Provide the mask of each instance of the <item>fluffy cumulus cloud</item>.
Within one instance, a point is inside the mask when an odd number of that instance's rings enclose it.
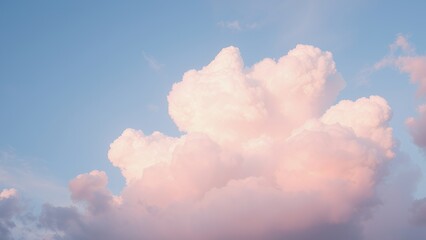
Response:
[[[111,145],[108,155],[112,164],[119,168],[127,183],[120,196],[114,196],[107,188],[107,175],[97,170],[80,175],[70,182],[71,197],[80,207],[57,207],[45,204],[40,220],[42,226],[56,232],[55,239],[323,239],[361,239],[360,223],[376,202],[376,189],[383,176],[384,168],[395,155],[392,130],[388,125],[392,112],[385,99],[373,95],[353,101],[344,100],[334,105],[337,96],[344,86],[344,82],[337,70],[331,53],[306,45],[298,45],[286,55],[277,60],[266,58],[250,67],[244,65],[238,47],[223,48],[211,63],[199,70],[191,70],[185,73],[182,80],[174,85],[168,97],[170,115],[183,134],[178,137],[171,137],[158,132],[146,134],[139,130],[127,129]]]
[[[82,174],[78,176],[70,182],[69,186],[71,193],[71,198],[76,202],[82,202],[87,204],[87,208],[90,212],[94,213],[106,211],[111,205],[120,201],[120,198],[112,195],[112,193],[107,189],[107,185],[108,181],[107,176],[104,172],[95,170],[87,174]]]

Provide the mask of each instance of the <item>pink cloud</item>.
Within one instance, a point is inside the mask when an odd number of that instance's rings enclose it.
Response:
[[[422,95],[426,94],[426,57],[424,56],[401,56],[403,57],[399,57],[396,61],[396,65],[402,72],[407,73],[408,73],[412,82],[418,84],[419,90],[418,88],[418,93]]]
[[[87,207],[90,212],[94,214],[107,210],[110,206],[114,204],[115,199],[111,192],[107,188],[108,179],[105,172],[94,170],[89,173],[85,174],[81,174],[71,181],[69,185],[72,200],[77,202],[81,201],[87,203]]]
[[[414,47],[413,47],[405,36],[401,34],[399,34],[394,42],[390,45],[390,49],[392,52],[393,53],[399,50],[400,49],[406,54],[410,54],[414,53],[415,50]]]
[[[394,155],[394,142],[391,129],[388,125],[392,112],[385,99],[375,96],[354,101],[344,100],[332,106],[345,83],[336,69],[331,53],[306,45],[299,45],[278,60],[266,58],[250,67],[245,67],[237,47],[224,48],[212,62],[200,70],[191,70],[185,73],[182,80],[174,85],[168,97],[170,115],[183,133],[180,137],[170,137],[158,132],[147,135],[138,130],[126,129],[111,145],[108,155],[111,163],[119,168],[127,183],[119,196],[114,196],[107,188],[107,175],[103,172],[95,171],[77,176],[70,184],[72,200],[86,204],[86,210],[81,212],[74,208],[46,206],[42,214],[43,226],[60,233],[67,239],[240,239],[331,239],[336,238],[357,239],[360,235],[356,230],[360,218],[366,215],[376,196],[376,188],[382,176],[382,170]]]
[[[126,129],[119,138],[114,141],[110,146],[108,156],[112,164],[120,169],[127,182],[129,182],[135,179],[141,178],[143,171],[148,167],[156,164],[160,162],[167,162],[171,159],[173,150],[176,144],[177,139],[166,136],[159,132],[155,132],[149,136],[145,136],[142,131],[131,129]]]
[[[0,200],[11,198],[15,197],[17,194],[17,193],[16,189],[11,188],[9,189],[3,189],[0,193]]]
[[[305,45],[299,45],[277,61],[268,58],[261,61],[250,68],[245,68],[238,49],[234,47],[229,47],[222,50],[211,63],[199,71],[193,70],[186,72],[181,82],[175,83],[168,97],[169,103],[169,113],[180,129],[185,132],[201,132],[207,134],[216,141],[229,143],[253,140],[261,136],[278,134],[282,137],[288,136],[293,129],[303,124],[306,119],[319,116],[332,103],[339,92],[344,86],[344,82],[337,71],[330,52],[323,52],[317,48]]]
[[[419,116],[417,119],[412,117],[408,119],[407,118],[406,124],[414,140],[415,144],[417,144],[419,147],[426,148],[426,105],[423,105],[418,108]]]
[[[379,69],[388,66],[393,66],[397,68],[402,72],[408,74],[411,82],[412,82],[418,85],[417,95],[421,97],[426,96],[426,56],[421,56],[417,55],[413,46],[411,45],[406,37],[399,35],[393,44],[390,45],[390,54],[375,65],[375,69]],[[422,148],[426,148],[426,105],[421,105],[418,110],[420,115],[417,119],[412,117],[406,120],[406,124],[413,138],[415,144]]]

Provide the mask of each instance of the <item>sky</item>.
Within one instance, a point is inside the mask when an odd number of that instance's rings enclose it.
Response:
[[[387,1],[379,0],[339,1],[335,0],[269,1],[246,0],[224,1],[14,1],[0,0],[0,239],[356,239],[361,240],[384,239],[426,239],[426,34],[423,29],[425,4],[421,1]]]

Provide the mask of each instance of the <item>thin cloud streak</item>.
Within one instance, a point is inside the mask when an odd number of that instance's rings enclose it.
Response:
[[[260,27],[261,26],[257,23],[254,23],[244,24],[237,20],[232,20],[234,21],[221,21],[217,23],[218,26],[225,29],[229,29],[229,30],[238,32],[241,31],[248,30],[252,30]]]
[[[152,70],[156,71],[160,71],[164,66],[163,64],[159,63],[156,59],[149,55],[144,52],[143,51],[143,56],[144,60],[148,63],[148,65]]]

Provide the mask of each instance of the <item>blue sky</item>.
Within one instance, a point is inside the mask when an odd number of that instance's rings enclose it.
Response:
[[[147,133],[157,130],[174,135],[177,131],[167,114],[166,96],[173,83],[180,80],[183,73],[188,69],[199,68],[208,62],[221,48],[232,45],[239,47],[248,66],[265,57],[277,58],[299,43],[311,44],[333,53],[338,68],[349,85],[340,97],[353,99],[357,97],[377,94],[385,97],[395,109],[398,128],[405,117],[414,114],[414,107],[406,106],[414,101],[411,92],[415,91],[397,71],[389,70],[368,76],[368,85],[359,84],[360,74],[387,53],[389,45],[398,33],[407,34],[420,52],[426,37],[419,24],[422,20],[422,3],[410,4],[397,1],[390,3],[386,1],[328,1],[322,4],[315,1],[302,1],[298,3],[275,1],[264,3],[253,1],[215,1],[175,3],[169,2],[148,3],[137,1],[118,2],[114,1],[98,2],[68,1],[5,1],[1,3],[0,26],[2,36],[0,40],[1,86],[1,133],[0,145],[3,151],[11,152],[31,166],[45,172],[64,184],[78,173],[95,168],[106,169],[120,183],[119,174],[109,164],[105,156],[110,143],[127,127],[141,129]],[[219,23],[237,21],[243,26],[241,30],[223,27]],[[158,70],[151,67],[144,54],[162,66]],[[417,151],[408,145],[409,151]],[[117,188],[121,184],[111,184]],[[253,28],[245,26],[256,24]]]
[[[27,198],[37,202],[52,201],[58,205],[68,201],[67,183],[78,174],[97,169],[108,172],[110,189],[118,194],[125,183],[118,169],[112,166],[107,157],[109,146],[126,128],[140,129],[147,134],[157,131],[173,136],[181,135],[168,115],[167,96],[173,84],[181,80],[184,72],[191,69],[199,69],[208,64],[221,49],[231,45],[239,48],[246,65],[250,66],[265,57],[278,58],[300,43],[313,45],[332,53],[338,70],[346,81],[346,87],[337,98],[354,100],[362,96],[379,95],[387,99],[393,111],[391,125],[400,144],[400,149],[426,172],[425,156],[413,143],[404,123],[407,118],[416,115],[416,108],[425,98],[415,96],[416,86],[408,82],[410,77],[393,68],[389,68],[368,72],[378,61],[388,54],[390,45],[400,33],[406,36],[421,56],[426,53],[426,33],[424,29],[426,3],[421,1],[335,1],[331,0],[319,1],[151,1],[0,1],[0,168],[4,170],[0,182],[0,188],[16,187]],[[417,197],[426,197],[426,180],[422,180],[417,191]]]
[[[166,97],[173,83],[179,81],[186,70],[203,67],[221,48],[233,45],[239,47],[248,66],[265,57],[277,58],[299,43],[311,44],[332,52],[338,68],[348,85],[341,95],[341,99],[352,99],[373,94],[384,96],[391,104],[395,113],[394,122],[400,123],[415,112],[413,94],[415,87],[406,83],[407,77],[394,70],[380,72],[368,76],[368,85],[360,84],[362,72],[384,56],[397,34],[406,34],[422,53],[426,35],[418,24],[423,20],[422,3],[410,4],[399,1],[302,1],[298,2],[272,1],[265,3],[254,1],[187,1],[183,3],[164,1],[153,3],[138,1],[3,1],[0,6],[0,27],[2,36],[0,40],[1,128],[0,146],[3,151],[11,152],[32,167],[56,179],[62,185],[77,174],[96,168],[104,169],[111,174],[113,190],[122,184],[118,171],[111,167],[106,156],[109,145],[125,128],[132,127],[148,133],[157,130],[173,135],[178,133],[167,113]],[[395,129],[409,152],[418,151],[409,144],[404,129]],[[237,20],[243,29],[224,28],[220,23],[229,23]],[[146,56],[161,65],[160,69],[151,68]]]

